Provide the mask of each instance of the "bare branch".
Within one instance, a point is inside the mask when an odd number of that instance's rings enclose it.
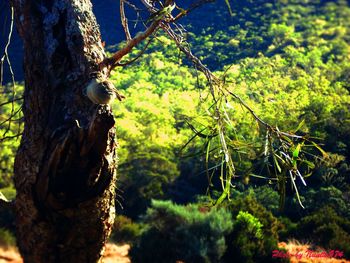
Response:
[[[150,4],[148,0],[141,0],[142,4],[143,3],[150,13],[154,13],[158,11],[159,10],[151,5],[153,4]]]
[[[127,37],[127,42],[125,46],[103,62],[100,67],[107,67],[109,71],[113,70],[117,66],[124,65],[118,62],[126,55],[131,52],[132,49],[141,42],[154,33],[158,30],[164,18],[159,18],[154,20],[150,26],[142,33],[138,34],[132,39],[128,28],[127,21],[126,16],[125,18],[124,3],[123,5],[124,0],[121,0],[121,5],[120,7],[123,27]],[[155,15],[159,10],[155,8],[146,0],[141,0],[151,14]],[[164,10],[172,4],[174,0],[165,0]],[[171,14],[165,14],[165,18],[172,18]]]
[[[119,65],[119,61],[126,55],[131,52],[132,49],[141,42],[148,37],[154,33],[158,29],[161,22],[162,21],[158,20],[152,23],[147,29],[147,30],[142,33],[138,34],[132,39],[121,49],[116,52],[112,57],[108,58],[103,62],[103,66],[107,66],[109,70],[110,71],[114,69],[115,67]]]
[[[129,20],[128,18],[128,21],[130,21],[134,22],[134,28],[136,27],[139,21],[142,21],[141,14],[140,16],[141,11],[145,11],[144,10],[139,8],[135,5],[126,0],[123,0],[123,2],[133,9],[135,11],[137,16],[135,20]]]
[[[10,136],[5,136],[1,138],[0,139],[0,143],[6,140],[12,140],[10,139],[20,138],[22,135],[22,133],[17,133],[16,135]]]
[[[152,42],[153,38],[151,38],[147,43],[145,46],[139,53],[136,57],[126,62],[118,62],[118,66],[126,66],[134,62],[138,59],[144,54],[151,42]]]
[[[1,107],[14,102],[17,101],[23,100],[23,97],[17,97],[19,98],[12,99],[6,102],[1,103],[0,106]]]
[[[217,0],[200,0],[196,2],[190,5],[191,6],[187,9],[183,9],[178,7],[176,8],[180,10],[180,13],[174,18],[169,22],[175,22],[181,18],[185,16],[189,13],[193,11],[195,9],[202,6],[203,5],[208,3],[212,3],[216,1]]]
[[[255,112],[243,101],[243,99],[236,94],[232,92],[227,89],[225,90],[233,97],[238,100],[241,105],[248,110],[255,119],[261,124],[267,128],[272,129],[272,127],[267,123],[257,116]]]
[[[12,67],[8,52],[8,49],[11,43],[11,41],[14,25],[14,10],[13,6],[10,7],[11,13],[11,19],[9,32],[7,42],[5,46],[4,53],[0,60],[0,86],[3,87],[3,70],[5,58],[9,68],[9,69],[11,76],[12,83],[11,87],[12,98],[7,102],[1,104],[0,106],[3,106],[7,104],[11,103],[11,110],[10,117],[6,120],[7,124],[7,128],[2,136],[2,140],[4,140],[4,138],[7,138],[6,135],[10,130],[11,128],[12,121],[15,116],[18,112],[19,111],[15,112],[15,102],[17,99],[15,98],[16,94],[15,88],[16,88],[14,73]],[[0,125],[1,127],[4,123],[3,121]]]
[[[120,11],[121,21],[126,37],[127,41],[130,41],[132,38],[130,34],[129,28],[128,25],[128,21],[125,15],[124,0],[120,0]]]
[[[10,29],[7,42],[5,46],[4,53],[2,57],[1,58],[1,73],[0,84],[2,87],[3,77],[3,64],[6,58],[7,63],[8,63],[13,83],[14,86],[16,84],[14,84],[15,82],[14,75],[10,59],[9,60],[8,49],[11,43],[11,41],[14,25],[14,9],[11,5],[11,16]]]
[[[22,109],[22,107],[21,107],[15,112],[11,113],[11,115],[6,119],[0,123],[0,127],[8,122],[11,124],[11,123],[13,119]],[[3,136],[4,136],[8,133],[10,129],[8,128],[7,128],[4,133]]]
[[[184,42],[182,37],[175,33],[173,29],[166,23],[162,23],[161,26],[164,31],[168,34],[171,39],[173,39],[178,48],[183,52],[186,56],[194,65],[197,69],[204,73],[208,80],[208,81],[212,81],[216,83],[220,82],[219,81],[215,75],[202,63],[202,61],[193,54],[188,45],[185,46],[183,43]]]
[[[217,80],[212,73],[206,68],[198,58],[193,55],[189,48],[182,45],[182,37],[179,37],[172,29],[169,25],[169,23],[174,21],[185,15],[196,8],[201,6],[206,3],[213,2],[216,0],[200,0],[191,5],[188,10],[178,9],[182,10],[180,14],[174,18],[171,14],[167,14],[168,18],[166,21],[158,20],[153,21],[152,23],[144,32],[137,35],[133,38],[131,36],[128,25],[128,21],[125,15],[125,11],[124,2],[129,3],[124,0],[120,0],[120,6],[121,20],[124,31],[126,35],[127,42],[125,46],[103,62],[101,66],[103,67],[106,66],[110,71],[119,66],[125,66],[133,62],[141,56],[145,52],[145,47],[141,52],[136,58],[128,62],[124,63],[119,63],[122,58],[129,53],[130,53],[133,48],[148,37],[158,30],[159,26],[173,39],[181,51],[185,53],[187,57],[191,60],[196,67],[205,74],[209,82]],[[153,6],[148,0],[141,0],[141,1],[152,15],[156,14],[159,10]],[[164,6],[166,7],[170,5],[173,1],[171,0],[167,0]],[[147,48],[149,43],[147,43],[146,48]]]
[[[161,25],[162,28],[169,36],[175,43],[181,52],[183,52],[189,60],[190,60],[197,70],[201,71],[205,76],[208,82],[208,83],[212,97],[215,103],[217,100],[215,93],[215,88],[214,86],[219,84],[220,80],[204,65],[200,59],[193,54],[188,44],[185,47],[184,43],[186,43],[181,35],[179,35],[172,29],[168,23],[163,22]],[[220,114],[218,110],[216,110],[216,114]]]

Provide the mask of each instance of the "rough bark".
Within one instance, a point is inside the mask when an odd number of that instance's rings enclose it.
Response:
[[[15,185],[17,192],[15,203],[17,235],[18,246],[25,262],[98,262],[105,243],[110,233],[115,213],[116,145],[113,116],[108,106],[93,105],[84,94],[84,89],[89,81],[92,72],[100,70],[99,65],[105,58],[98,27],[89,0],[11,0],[15,10],[17,28],[24,42],[25,91],[23,108],[25,127],[15,163]]]

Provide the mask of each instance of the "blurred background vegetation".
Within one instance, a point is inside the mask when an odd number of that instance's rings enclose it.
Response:
[[[208,186],[211,186],[210,196],[218,197],[221,187],[215,176],[209,183],[207,176],[220,173],[220,167],[216,167],[215,157],[207,164],[205,140],[197,137],[189,142],[195,128],[199,130],[210,125],[205,114],[207,92],[204,79],[179,52],[175,45],[161,34],[152,41],[145,55],[133,65],[117,69],[110,77],[127,100],[113,104],[119,145],[118,214],[111,239],[115,242],[132,244],[132,262],[174,262],[179,259],[188,262],[265,262],[272,262],[271,254],[279,242],[294,238],[302,242],[309,242],[328,250],[335,249],[343,251],[345,257],[350,258],[350,94],[350,1],[302,0],[232,0],[230,4],[233,15],[229,15],[228,7],[220,1],[201,8],[181,22],[188,28],[188,40],[194,53],[218,76],[225,76],[225,82],[264,120],[282,130],[293,131],[301,135],[309,134],[319,143],[324,151],[323,157],[307,164],[314,170],[302,169],[307,185],[297,185],[304,210],[298,203],[291,186],[287,183],[284,209],[280,209],[278,188],[265,165],[265,157],[261,152],[263,142],[253,118],[238,103],[228,103],[227,110],[234,120],[228,133],[232,134],[232,142],[238,150],[232,156],[237,166],[231,198],[213,209],[209,204]],[[0,142],[0,190],[9,200],[15,196],[12,179],[13,161],[20,138],[13,138]],[[5,121],[12,112],[20,109],[20,100],[13,104],[1,104],[11,99],[11,86],[6,86],[7,92],[0,94],[0,135],[11,137],[22,128],[20,112],[9,128]],[[0,210],[0,244],[14,244],[12,215]],[[19,83],[16,89],[19,98],[23,89]],[[309,149],[308,154],[317,155],[317,149]],[[142,46],[128,57],[133,57],[141,50]]]

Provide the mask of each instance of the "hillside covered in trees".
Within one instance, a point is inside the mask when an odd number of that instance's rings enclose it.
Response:
[[[226,131],[236,169],[230,197],[219,205],[211,207],[222,191],[220,176],[220,148],[203,136],[193,136],[198,131],[205,133],[214,129],[206,111],[210,106],[206,99],[208,92],[204,78],[179,51],[174,43],[161,33],[153,39],[142,57],[129,66],[117,68],[110,78],[126,99],[122,102],[116,101],[112,106],[116,119],[116,126],[119,145],[118,190],[118,214],[111,239],[115,242],[132,244],[131,253],[132,262],[225,262],[273,262],[272,251],[278,249],[278,242],[295,239],[303,243],[308,242],[328,253],[334,249],[342,253],[340,257],[350,258],[350,5],[349,1],[303,0],[233,0],[227,5],[224,0],[207,5],[197,10],[181,21],[186,31],[187,41],[193,52],[249,106],[259,118],[282,131],[291,132],[298,136],[307,136],[312,142],[300,146],[306,158],[300,161],[299,168],[305,181],[296,180],[299,197],[288,179],[284,192],[277,183],[284,171],[275,155],[266,156],[264,135],[249,111],[236,99],[230,97],[222,107],[231,120]],[[22,129],[20,99],[13,104],[1,104],[11,99],[13,87],[9,83],[0,95],[0,190],[9,200],[15,196],[12,179],[14,158],[20,138],[11,138]],[[0,218],[0,244],[13,244],[11,215],[3,211]],[[147,43],[143,43],[125,59],[133,59]],[[15,86],[18,99],[23,89],[20,83]],[[6,121],[15,111],[16,117],[10,124]],[[115,50],[117,46],[110,46],[108,50]]]

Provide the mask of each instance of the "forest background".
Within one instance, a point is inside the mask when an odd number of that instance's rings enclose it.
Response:
[[[210,162],[205,138],[198,136],[191,140],[194,131],[209,129],[210,123],[205,113],[202,100],[207,94],[204,79],[179,52],[174,43],[161,33],[151,41],[145,54],[132,65],[116,70],[111,77],[116,87],[126,96],[126,101],[113,103],[119,144],[118,193],[119,209],[111,239],[115,242],[132,244],[131,256],[134,262],[162,262],[166,257],[171,262],[181,259],[187,262],[229,262],[235,258],[241,262],[267,262],[279,242],[294,239],[321,247],[327,251],[336,250],[343,252],[345,258],[350,258],[350,168],[349,164],[350,138],[350,1],[295,0],[243,1],[230,1],[230,8],[222,1],[206,5],[181,21],[187,31],[187,40],[193,52],[218,76],[222,77],[261,119],[280,129],[304,136],[308,134],[321,148],[303,146],[304,152],[311,157],[300,168],[307,184],[297,181],[301,205],[289,182],[286,187],[284,205],[282,210],[275,174],[282,173],[269,165],[264,154],[264,138],[254,119],[236,100],[228,101],[225,106],[227,112],[234,120],[229,127],[230,147],[236,150],[232,156],[236,166],[236,173],[230,198],[214,209],[209,204],[220,196],[221,187],[218,149],[212,146]],[[12,179],[14,157],[21,138],[13,137],[22,129],[21,106],[22,79],[20,41],[15,37],[10,51],[17,81],[15,104],[1,104],[12,98],[11,84],[3,85],[0,97],[0,191],[10,200],[15,196]],[[109,10],[118,10],[118,1],[95,2],[94,9],[109,51],[116,50],[122,37],[118,13]],[[3,211],[0,220],[0,245],[14,245],[12,214]],[[18,117],[8,126],[7,117],[15,112]],[[6,27],[3,28],[1,47],[6,43]],[[2,18],[9,23],[5,8],[1,8]],[[9,73],[4,69],[5,82],[10,82]],[[141,46],[129,56],[134,56],[142,50]]]

